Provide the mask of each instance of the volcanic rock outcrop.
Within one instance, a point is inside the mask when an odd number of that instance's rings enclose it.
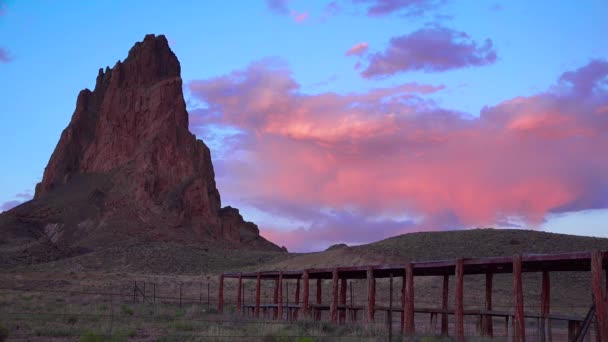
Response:
[[[105,245],[130,237],[185,243],[213,242],[218,245],[280,251],[279,247],[261,237],[255,224],[244,221],[238,210],[230,207],[221,208],[220,195],[216,186],[209,148],[188,130],[188,115],[183,95],[179,61],[171,50],[164,36],[147,35],[143,41],[135,44],[123,62],[118,61],[113,68],[100,69],[93,92],[87,89],[80,91],[71,121],[63,132],[46,168],[41,182],[37,185],[34,199],[0,216],[0,231],[7,233],[10,239],[43,239],[64,250],[76,247],[88,248]]]

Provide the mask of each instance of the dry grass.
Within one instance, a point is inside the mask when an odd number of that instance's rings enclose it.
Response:
[[[375,330],[369,327],[346,328],[308,322],[295,324],[253,323],[238,317],[214,313],[217,285],[217,274],[223,271],[294,269],[386,263],[403,263],[409,260],[428,260],[505,255],[520,253],[550,253],[599,249],[608,250],[608,240],[517,230],[495,230],[484,229],[459,232],[419,233],[404,235],[367,245],[337,249],[319,253],[292,254],[215,248],[211,246],[198,247],[133,241],[79,256],[46,263],[19,266],[0,272],[0,287],[18,289],[22,291],[0,291],[0,323],[14,336],[25,334],[32,340],[73,340],[85,335],[92,341],[99,337],[118,341],[128,339],[145,341],[154,340],[169,341],[200,340],[202,335],[222,336],[222,340],[236,340],[228,336],[248,336],[246,340],[279,341],[310,337],[315,341],[324,340],[318,336],[339,336],[359,340],[386,340],[385,329]],[[552,273],[552,313],[584,315],[590,304],[589,274],[584,273]],[[442,280],[435,277],[416,277],[415,282],[416,306],[438,306]],[[484,276],[465,276],[465,308],[479,307],[483,304]],[[510,275],[495,275],[494,304],[496,309],[511,309],[512,283]],[[538,274],[524,274],[526,311],[538,312],[540,298],[540,280]],[[148,303],[132,303],[134,281],[147,284]],[[352,282],[355,304],[364,305],[366,297],[366,283],[362,280]],[[233,310],[237,281],[225,280],[226,311]],[[388,280],[380,279],[377,284],[377,305],[388,305]],[[263,281],[262,302],[271,303],[273,295],[273,281]],[[245,303],[251,303],[255,281],[245,281]],[[395,305],[399,307],[401,279],[395,280]],[[323,302],[329,303],[330,284],[323,283]],[[154,282],[158,299],[156,304],[150,303],[151,286]],[[84,294],[80,292],[120,293],[124,296]],[[291,281],[289,294],[291,303],[296,282]],[[182,288],[183,308],[178,303],[180,283]],[[206,285],[210,287],[210,306],[206,302]],[[72,293],[35,292],[39,290],[67,291]],[[316,290],[313,283],[310,288],[312,299]],[[420,341],[431,340],[435,337],[419,337]],[[19,312],[29,313],[23,316],[8,314]],[[450,291],[456,285],[450,282]]]

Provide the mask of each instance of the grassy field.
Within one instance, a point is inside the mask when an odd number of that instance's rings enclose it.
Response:
[[[319,341],[386,340],[388,332],[381,313],[375,325],[349,324],[342,326],[307,321],[287,323],[268,320],[257,321],[233,314],[236,297],[236,280],[225,280],[226,313],[220,315],[215,311],[218,273],[225,271],[279,270],[386,263],[471,257],[595,250],[608,250],[608,240],[528,231],[479,229],[461,232],[419,233],[404,235],[367,245],[334,249],[323,252],[298,254],[213,248],[209,246],[186,246],[156,243],[130,242],[70,258],[43,263],[4,268],[0,273],[0,325],[9,332],[9,340],[62,341],[66,340],[107,341],[138,340],[142,341],[203,340]],[[551,300],[552,312],[584,317],[591,303],[590,276],[587,272],[569,273],[552,273]],[[417,307],[438,307],[442,280],[436,277],[415,277],[415,303]],[[512,310],[512,281],[510,275],[495,275],[494,306],[497,310]],[[483,304],[484,276],[465,276],[465,309],[480,308]],[[540,278],[538,274],[525,273],[524,278],[525,311],[538,312],[540,303]],[[354,304],[363,305],[366,301],[366,282],[361,280],[351,282]],[[428,334],[417,339],[432,341],[437,332],[428,330],[428,315],[416,314],[417,331]],[[377,285],[377,305],[388,305],[388,279],[379,279]],[[264,281],[262,291],[262,303],[272,303],[274,281]],[[254,295],[255,281],[244,281],[246,303],[251,303]],[[400,306],[401,279],[395,278],[393,305]],[[284,293],[293,304],[294,281],[286,282]],[[329,303],[330,282],[323,282],[323,303]],[[468,318],[467,332],[475,334],[476,319]],[[141,292],[146,282],[146,302],[139,292],[133,297],[136,281]],[[394,317],[395,335],[399,329],[398,318]],[[314,297],[315,286],[311,283],[310,296]],[[500,327],[505,324],[497,321],[495,326]],[[557,331],[565,329],[556,324]],[[450,307],[454,300],[450,294]],[[450,290],[456,285],[451,281]]]

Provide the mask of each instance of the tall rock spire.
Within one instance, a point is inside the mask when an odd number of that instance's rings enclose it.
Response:
[[[188,130],[188,114],[183,96],[180,64],[164,36],[147,35],[143,41],[135,44],[123,62],[118,61],[113,67],[99,70],[94,91],[82,90],[78,96],[75,111],[69,124],[63,132],[44,172],[42,181],[37,185],[33,204],[14,209],[12,214],[35,220],[43,230],[50,224],[60,228],[61,236],[55,240],[69,244],[92,240],[99,234],[106,242],[123,235],[192,242],[199,240],[211,240],[259,248],[280,249],[261,237],[255,224],[244,221],[237,210],[229,207],[221,209],[220,195],[216,186],[209,148]],[[62,203],[57,212],[40,217],[40,211],[51,204]]]

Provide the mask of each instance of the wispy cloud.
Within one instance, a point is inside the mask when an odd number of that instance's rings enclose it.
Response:
[[[438,8],[446,2],[442,0],[352,0],[353,3],[358,4],[363,4],[367,5],[367,15],[371,17],[379,17],[389,15],[395,13],[401,14],[407,16],[418,16],[423,14],[428,11]]]
[[[0,62],[3,63],[9,63],[12,59],[9,54],[8,51],[2,48],[0,48]]]
[[[266,0],[266,2],[268,9],[272,12],[276,14],[283,15],[289,15],[288,0]]]
[[[369,47],[367,42],[361,42],[354,45],[344,53],[347,56],[360,56],[366,53]]]
[[[442,27],[428,27],[406,35],[396,37],[391,39],[388,47],[385,51],[372,54],[369,58],[369,66],[361,73],[364,78],[383,77],[402,72],[421,70],[427,72],[437,72],[466,67],[487,65],[495,62],[498,57],[490,39],[485,40],[481,45],[471,39],[466,33],[457,31]]]

